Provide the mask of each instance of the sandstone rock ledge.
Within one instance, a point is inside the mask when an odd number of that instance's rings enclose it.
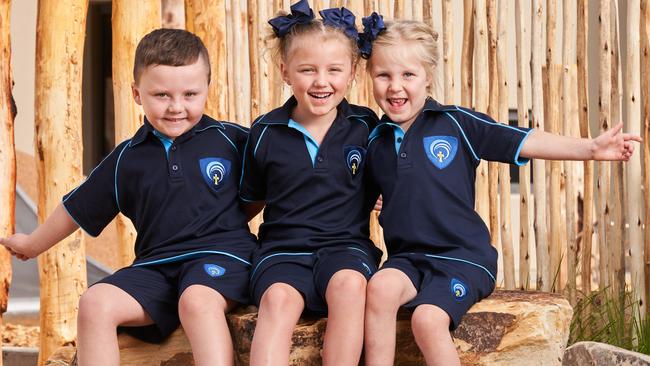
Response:
[[[464,365],[560,365],[568,337],[572,311],[568,301],[558,295],[538,292],[496,291],[493,295],[475,305],[465,317],[460,326],[453,334]],[[121,365],[156,366],[193,365],[189,344],[183,332],[180,328],[164,343],[157,345],[144,343],[126,335],[120,335]],[[303,318],[294,331],[290,365],[302,366],[321,365],[320,352],[326,319]],[[238,365],[248,365],[251,340],[257,315],[254,308],[248,308],[229,316]],[[401,312],[398,317],[396,365],[424,365],[424,361],[417,348],[410,331],[410,312]],[[58,365],[63,364],[61,354],[68,355],[66,365],[73,365],[70,349],[59,353]]]

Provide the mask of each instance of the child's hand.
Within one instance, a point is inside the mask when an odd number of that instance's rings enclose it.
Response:
[[[633,141],[641,142],[642,140],[640,136],[625,133],[621,133],[623,123],[616,124],[616,126],[593,139],[593,160],[628,161],[634,151]]]
[[[383,203],[383,200],[381,195],[380,195],[376,202],[374,206],[374,210],[379,211],[381,211]]]
[[[0,244],[4,245],[8,249],[11,254],[15,256],[19,259],[24,261],[36,256],[36,253],[31,253],[30,248],[31,247],[29,237],[28,235],[18,233],[11,236],[7,238],[0,238]]]

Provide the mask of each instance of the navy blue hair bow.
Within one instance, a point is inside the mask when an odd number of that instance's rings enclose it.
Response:
[[[343,7],[341,8],[333,8],[321,10],[319,13],[323,19],[323,23],[330,26],[343,29],[346,35],[355,40],[358,40],[358,33],[357,29],[355,25],[355,15],[349,10]]]
[[[372,42],[377,38],[380,33],[386,29],[383,21],[383,17],[374,11],[370,16],[362,18],[362,23],[364,27],[363,33],[359,34],[359,39],[358,43],[361,55],[365,59],[369,59],[372,51]]]
[[[313,10],[310,8],[307,0],[301,0],[290,7],[291,13],[283,16],[279,16],[268,21],[277,37],[281,38],[287,35],[296,24],[306,24],[312,21],[314,18]]]

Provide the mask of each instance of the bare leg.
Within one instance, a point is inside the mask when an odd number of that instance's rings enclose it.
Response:
[[[366,304],[365,325],[365,364],[370,366],[393,365],[395,352],[396,320],[399,307],[414,298],[417,293],[415,288],[409,278],[401,271],[391,268],[379,270],[368,283]]]
[[[225,314],[234,304],[230,303],[218,292],[208,287],[201,285],[192,285],[184,290],[179,300],[179,316],[185,332],[190,342],[196,366],[211,365],[234,365],[233,346]]]
[[[445,311],[434,305],[423,304],[416,307],[412,315],[411,326],[416,342],[423,354],[427,365],[430,366],[442,365],[447,366],[460,366],[460,360],[449,330],[450,322],[450,317]]]
[[[304,300],[299,291],[286,283],[275,283],[268,288],[262,296],[259,309],[257,323],[251,347],[250,366],[269,365],[279,365],[286,366],[289,362],[289,356],[293,331],[304,307]]]
[[[80,298],[77,329],[78,334],[77,349],[78,365],[82,366],[119,365],[120,363],[117,339],[117,325],[140,326],[149,325],[153,323],[151,319],[138,302],[126,292],[119,288],[110,284],[100,283],[89,288]]]
[[[358,365],[360,359],[363,342],[365,298],[367,281],[364,276],[355,270],[342,270],[335,273],[329,281],[326,292],[326,299],[328,306],[328,319],[323,348],[323,365]]]

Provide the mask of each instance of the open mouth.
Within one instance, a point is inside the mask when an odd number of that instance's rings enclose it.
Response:
[[[404,105],[407,101],[409,99],[405,98],[388,98],[387,100],[391,107],[400,107]]]
[[[321,92],[315,93],[311,92],[313,93],[308,93],[309,96],[316,99],[323,100],[324,100],[330,97],[333,93],[329,92]]]

